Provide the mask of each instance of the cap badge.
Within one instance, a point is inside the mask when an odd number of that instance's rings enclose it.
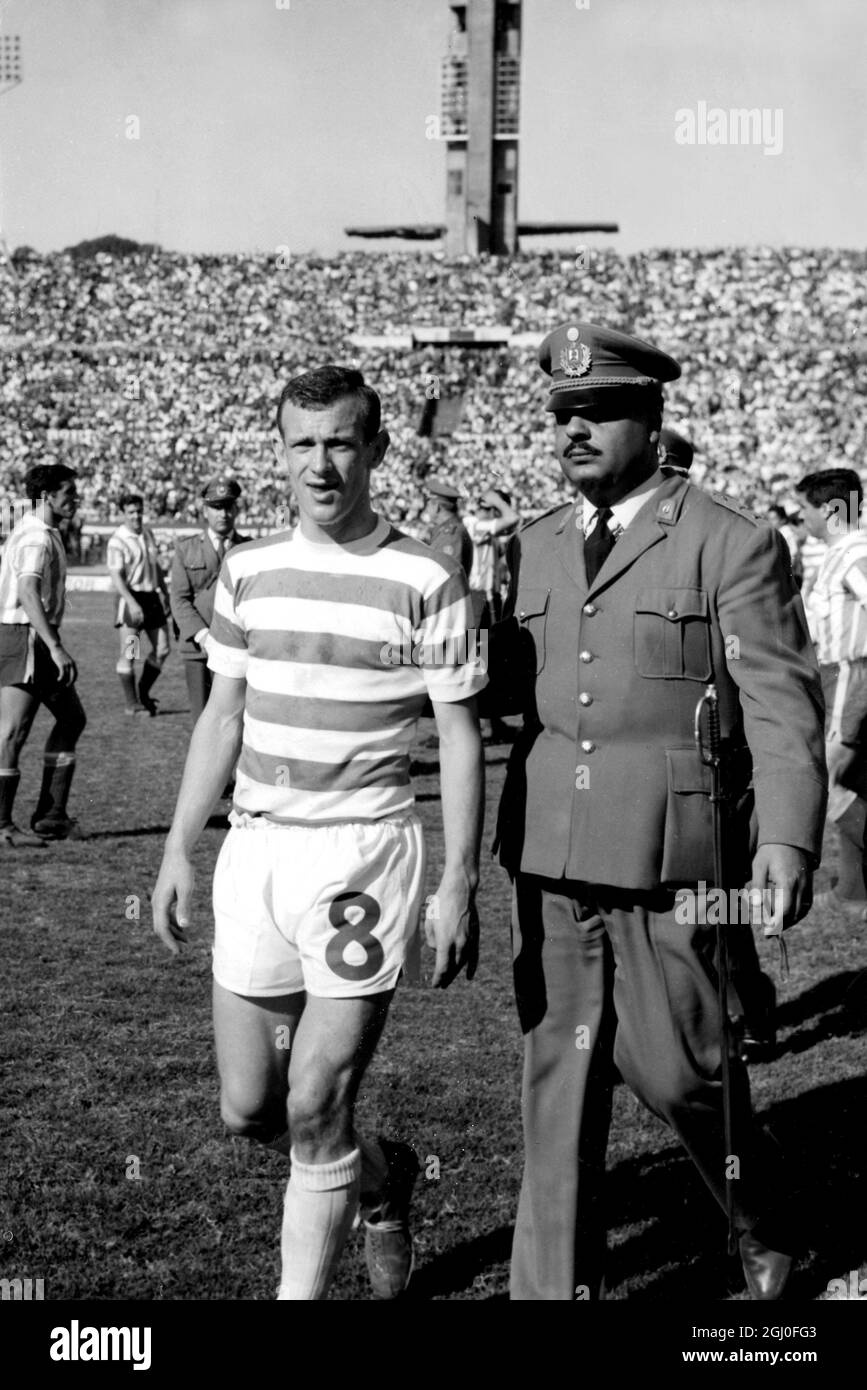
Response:
[[[567,332],[568,346],[560,351],[560,364],[565,374],[569,377],[580,377],[587,373],[591,364],[591,352],[585,345],[579,343],[579,330],[573,326]]]

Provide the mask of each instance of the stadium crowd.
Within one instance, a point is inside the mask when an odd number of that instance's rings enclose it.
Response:
[[[291,255],[283,248],[277,256],[193,256],[156,251],[123,257],[27,254],[0,266],[0,392],[5,426],[0,442],[0,498],[18,495],[25,468],[36,461],[63,461],[78,471],[85,521],[111,521],[124,488],[144,491],[150,518],[195,522],[201,481],[219,471],[236,477],[244,489],[243,527],[266,529],[284,520],[286,500],[275,474],[268,436],[274,403],[287,376],[328,359],[361,367],[382,395],[394,445],[375,483],[394,520],[414,527],[425,501],[417,482],[430,470],[450,476],[472,499],[490,484],[508,489],[524,517],[552,506],[564,496],[551,453],[541,379],[532,345],[357,347],[350,336],[404,336],[421,325],[506,326],[512,333],[541,335],[568,317],[587,318],[651,339],[684,363],[684,377],[668,390],[667,418],[697,445],[693,478],[764,514],[772,502],[794,503],[793,485],[806,471],[838,465],[859,469],[867,441],[867,417],[850,405],[867,387],[867,254],[860,252],[770,248],[657,251],[627,256],[592,247],[585,255],[553,251],[500,258],[446,260],[438,253]],[[458,398],[459,414],[451,434],[418,432],[427,404]]]

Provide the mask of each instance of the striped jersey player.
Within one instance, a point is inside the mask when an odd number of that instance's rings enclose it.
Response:
[[[392,1299],[407,1285],[413,1264],[407,1212],[419,1161],[408,1145],[358,1138],[353,1127],[354,1098],[383,1028],[397,980],[416,943],[424,883],[424,847],[409,774],[409,752],[418,718],[430,698],[439,731],[446,862],[426,930],[437,952],[433,984],[447,987],[465,964],[472,975],[478,946],[475,906],[482,799],[482,758],[474,697],[487,681],[469,631],[471,611],[465,577],[457,563],[402,534],[372,509],[369,478],[389,447],[377,396],[357,371],[329,365],[290,381],[278,403],[275,455],[299,505],[299,527],[231,550],[220,569],[208,650],[214,686],[197,725],[154,898],[154,928],[173,952],[185,940],[193,878],[189,854],[236,759],[234,806],[214,877],[214,1017],[224,1119],[231,1130],[272,1145],[292,1158],[284,1205],[280,1299],[324,1299],[345,1241],[360,1206],[373,1295]]]
[[[857,919],[867,914],[867,882],[865,878],[865,840],[867,836],[867,538],[859,520],[863,491],[858,474],[848,468],[827,469],[806,476],[795,489],[802,496],[802,512],[808,535],[826,546],[814,583],[805,600],[810,630],[815,643],[826,704],[826,752],[829,774],[828,818],[836,828],[839,848],[838,875],[833,890],[816,898],[816,907],[836,906]]]

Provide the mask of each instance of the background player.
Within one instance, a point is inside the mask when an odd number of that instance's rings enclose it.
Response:
[[[826,753],[829,775],[828,818],[837,829],[839,874],[833,889],[816,897],[815,910],[835,906],[857,920],[867,917],[867,877],[865,873],[865,827],[867,823],[867,538],[859,522],[863,494],[860,479],[852,469],[838,468],[808,474],[795,488],[802,498],[802,511],[808,534],[827,547],[807,600],[807,616],[816,646],[826,705]]]
[[[19,520],[6,543],[0,565],[0,848],[44,846],[46,839],[67,839],[74,826],[66,810],[75,764],[75,747],[87,721],[75,687],[78,669],[59,637],[65,602],[66,560],[57,522],[72,518],[77,506],[76,473],[62,464],[49,464],[32,467],[26,474],[25,489],[33,509]],[[42,785],[37,806],[31,821],[32,835],[13,823],[13,806],[20,779],[19,758],[40,703],[45,704],[56,720],[45,745]]]
[[[465,964],[473,972],[478,941],[474,903],[482,809],[483,766],[474,695],[486,682],[477,662],[465,659],[470,610],[466,582],[457,564],[393,529],[370,505],[370,476],[389,448],[378,397],[357,371],[328,365],[292,380],[278,402],[276,458],[299,503],[300,527],[240,547],[227,556],[219,578],[208,650],[213,679],[212,693],[193,733],[178,803],[153,899],[155,931],[173,953],[186,937],[193,891],[192,849],[239,754],[232,824],[215,869],[214,1017],[224,1120],[232,1131],[291,1151],[292,1169],[284,1201],[280,1299],[324,1299],[361,1197],[369,1274],[377,1297],[395,1297],[407,1284],[413,1263],[406,1211],[418,1161],[406,1146],[357,1140],[353,1125],[354,1102],[363,1073],[379,1039],[399,974],[414,941],[423,889],[423,842],[409,777],[409,751],[420,710],[429,694],[439,728],[445,864],[427,931],[437,951],[434,984],[445,988]],[[465,652],[460,661],[414,665],[406,655],[415,642]]]
[[[115,626],[120,629],[120,652],[116,668],[125,697],[125,713],[132,715],[145,711],[152,716],[156,714],[157,703],[150,693],[169,654],[169,640],[167,616],[170,601],[164,575],[159,562],[156,541],[150,528],[143,525],[143,497],[134,493],[124,493],[118,502],[125,519],[108,540],[107,557],[110,577],[119,596]],[[135,681],[135,661],[141,653],[141,632],[146,633],[151,649],[145,661],[137,692]]]

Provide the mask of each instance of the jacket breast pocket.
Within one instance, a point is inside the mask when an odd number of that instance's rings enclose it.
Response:
[[[637,672],[646,678],[708,681],[712,673],[709,605],[707,592],[699,588],[677,587],[644,588],[637,596],[634,618],[634,659]]]
[[[525,588],[520,591],[520,601],[514,613],[520,623],[522,643],[526,649],[527,663],[537,676],[544,668],[546,656],[546,632],[548,611],[550,602],[550,588]]]
[[[198,591],[207,587],[216,582],[217,572],[213,570],[204,562],[187,562],[186,569],[191,584],[194,590]]]

